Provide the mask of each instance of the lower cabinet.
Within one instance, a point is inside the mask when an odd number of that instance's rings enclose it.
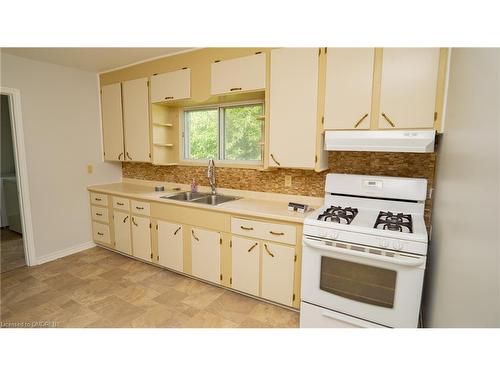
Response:
[[[220,283],[221,275],[220,268],[221,235],[219,232],[196,228],[191,228],[191,246],[192,268],[192,275],[214,283]]]
[[[295,248],[268,242],[264,242],[262,254],[262,270],[261,293],[261,297],[267,299],[272,300],[287,305],[292,305],[293,299],[294,273],[294,268]]]
[[[259,266],[261,248],[258,240],[232,236],[232,287],[246,293],[258,296],[259,294],[259,276],[260,264]]]
[[[182,272],[183,270],[183,236],[182,225],[158,220],[157,223],[157,236],[158,258],[158,263],[163,266]]]
[[[129,213],[116,210],[114,210],[113,214],[114,226],[115,248],[117,250],[128,254],[132,254],[132,247],[131,236],[130,221],[131,221]]]
[[[143,259],[147,261],[152,261],[151,240],[151,222],[149,217],[144,217],[132,215],[131,217],[132,229],[132,255],[139,258]]]

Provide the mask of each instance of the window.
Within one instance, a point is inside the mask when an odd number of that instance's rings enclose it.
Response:
[[[262,160],[262,129],[263,123],[258,117],[263,115],[263,102],[248,104],[240,104],[184,110],[184,158],[188,160],[206,160],[212,158],[217,160],[240,163],[257,164]]]

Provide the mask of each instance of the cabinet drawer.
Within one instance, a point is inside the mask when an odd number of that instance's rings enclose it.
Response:
[[[383,328],[385,327],[365,321],[327,309],[312,305],[308,303],[302,302],[300,309],[300,328]]]
[[[296,244],[296,229],[294,225],[279,224],[267,222],[236,218],[231,218],[231,229],[232,233],[249,237],[253,237],[278,242],[290,244]]]
[[[131,200],[131,209],[132,213],[140,215],[149,216],[150,214],[150,204],[148,203],[139,201]]]
[[[107,195],[98,193],[90,193],[91,201],[92,204],[103,206],[107,206],[108,204],[108,199]]]
[[[93,205],[91,206],[92,218],[94,220],[99,221],[107,223],[109,222],[108,209],[107,207],[97,206]]]
[[[113,202],[113,208],[121,210],[129,211],[130,209],[130,200],[125,198],[119,197],[114,197],[112,198]]]
[[[110,244],[110,233],[109,226],[106,224],[100,223],[95,221],[94,220],[92,224],[93,230],[93,237],[94,241],[103,243],[108,244]]]

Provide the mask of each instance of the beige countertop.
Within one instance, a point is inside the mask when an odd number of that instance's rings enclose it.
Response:
[[[88,190],[94,192],[123,196],[130,198],[149,201],[157,203],[178,205],[229,213],[239,215],[244,215],[298,223],[303,223],[304,219],[309,215],[310,211],[305,213],[289,212],[287,207],[289,201],[308,204],[312,207],[319,207],[322,203],[322,198],[280,194],[227,189],[217,189],[218,194],[240,196],[243,198],[214,206],[198,203],[170,200],[161,197],[175,194],[180,192],[190,190],[188,185],[159,182],[124,179],[122,183],[114,183],[110,184],[89,186]],[[153,189],[155,185],[164,185],[165,191],[157,192]],[[199,192],[209,192],[207,187],[199,187]],[[173,190],[176,188],[181,190]]]

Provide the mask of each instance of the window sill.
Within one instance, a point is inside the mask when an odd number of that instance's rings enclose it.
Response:
[[[248,169],[263,170],[263,162],[251,163],[236,162],[224,161],[219,161],[215,160],[216,168],[235,168]],[[204,161],[200,161],[180,160],[178,165],[187,166],[200,167],[198,166],[207,167],[208,163],[208,160]]]

